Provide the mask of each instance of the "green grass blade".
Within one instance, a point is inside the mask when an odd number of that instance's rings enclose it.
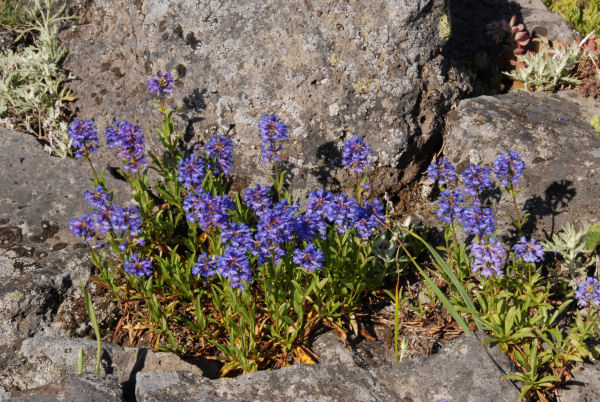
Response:
[[[82,346],[79,350],[77,358],[77,374],[80,375],[81,375],[83,371],[84,359],[84,353],[83,348]]]
[[[88,292],[80,281],[80,283],[84,297],[86,307],[89,317],[91,323],[96,337],[97,343],[97,359],[96,372],[98,375],[100,371],[101,353],[101,338],[99,326],[97,320],[91,298]]]

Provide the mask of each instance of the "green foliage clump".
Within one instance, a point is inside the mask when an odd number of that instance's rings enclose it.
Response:
[[[6,29],[16,29],[24,23],[24,15],[25,11],[29,6],[29,2],[25,3],[19,0],[0,0],[0,26]]]
[[[54,0],[36,0],[34,7],[28,11],[28,18],[36,22],[19,29],[18,41],[32,34],[34,41],[20,52],[9,50],[0,57],[0,123],[7,127],[21,130],[34,135],[48,143],[52,152],[61,157],[69,156],[70,143],[65,116],[65,102],[74,100],[63,84],[75,77],[65,71],[61,66],[66,50],[62,48],[57,37],[60,22],[72,17],[60,17],[67,5],[63,5],[54,15],[50,11]]]
[[[572,25],[584,36],[600,28],[600,0],[544,0],[545,3],[551,11],[555,12],[562,16],[566,21]]]

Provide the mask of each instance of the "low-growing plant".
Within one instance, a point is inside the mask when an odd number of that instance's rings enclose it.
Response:
[[[25,11],[29,6],[30,2],[26,2],[22,0],[0,0],[0,27],[10,30],[14,30],[19,28],[24,22],[24,18]]]
[[[515,66],[517,62],[517,56],[525,53],[531,40],[528,32],[523,24],[517,24],[517,17],[513,16],[509,21],[502,20],[493,22],[487,25],[487,33],[494,41],[502,46],[502,52],[496,58],[496,62],[500,67],[504,67],[508,64]]]
[[[16,41],[31,33],[34,37],[33,43],[18,52],[10,50],[0,56],[0,123],[7,127],[25,131],[48,143],[51,152],[63,158],[69,155],[70,141],[67,130],[65,103],[74,100],[64,85],[74,77],[60,66],[66,51],[61,46],[57,37],[60,22],[74,17],[60,17],[65,9],[66,3],[54,14],[50,12],[54,0],[35,0],[34,6],[28,11],[28,18],[36,22],[18,29],[19,33]]]
[[[524,87],[527,91],[547,91],[559,89],[565,86],[572,85],[580,83],[580,80],[574,77],[575,70],[582,54],[580,47],[576,45],[564,45],[556,42],[552,47],[545,38],[542,38],[539,43],[537,51],[518,55],[514,71],[504,72],[514,80],[522,83]]]
[[[551,11],[555,12],[562,16],[565,20],[576,28],[583,36],[587,35],[600,27],[600,0],[544,0],[545,3]]]
[[[85,192],[85,198],[94,208],[94,212],[72,220],[69,228],[89,246],[92,261],[100,272],[99,280],[121,300],[139,303],[137,318],[154,337],[159,348],[181,354],[214,355],[226,363],[220,374],[283,366],[295,361],[313,363],[317,358],[307,347],[310,337],[319,326],[329,326],[344,338],[345,327],[359,334],[359,324],[356,317],[362,295],[381,286],[387,273],[372,251],[372,240],[385,220],[384,207],[377,199],[370,201],[363,199],[370,148],[360,135],[346,140],[342,154],[342,163],[354,177],[350,195],[319,190],[311,193],[304,208],[293,201],[284,186],[286,171],[281,171],[280,150],[289,137],[287,126],[273,114],[266,114],[258,123],[262,141],[262,158],[272,166],[272,187],[257,185],[238,194],[230,191],[233,156],[233,139],[217,135],[209,139],[203,149],[182,150],[181,135],[175,135],[172,107],[166,102],[173,90],[171,74],[158,73],[149,81],[149,89],[161,100],[151,106],[162,115],[162,124],[157,133],[164,148],[162,155],[145,152],[145,133],[138,127],[123,119],[106,128],[107,145],[118,148],[124,164],[119,171],[132,188],[135,205],[116,206],[103,176],[103,171],[95,171],[91,158],[98,146],[97,130],[92,121],[76,119],[69,127],[76,158],[85,158],[92,168],[94,190]],[[151,184],[147,180],[150,168],[158,173],[162,179]]]
[[[594,276],[588,276],[577,257],[583,250],[581,245],[586,240],[574,235],[558,235],[553,243],[557,251],[574,262],[573,271],[579,275],[571,287],[565,286],[569,279],[558,277],[543,266],[545,255],[542,245],[523,236],[523,227],[529,216],[520,213],[516,200],[517,188],[526,166],[516,151],[508,151],[499,155],[492,167],[470,164],[459,178],[454,166],[446,158],[433,162],[428,169],[429,178],[440,185],[440,195],[437,201],[436,215],[445,223],[445,244],[436,251],[431,245],[427,246],[437,266],[448,284],[448,299],[454,309],[463,313],[456,322],[467,321],[477,325],[490,335],[482,343],[494,343],[512,359],[520,371],[503,378],[519,381],[522,385],[519,399],[535,395],[541,399],[569,378],[574,363],[586,358],[596,358],[600,351],[588,342],[600,335],[598,312],[600,305],[600,283]],[[514,202],[515,211],[511,218],[517,237],[508,254],[496,230],[496,220],[487,195],[496,186],[492,180],[492,171]]]

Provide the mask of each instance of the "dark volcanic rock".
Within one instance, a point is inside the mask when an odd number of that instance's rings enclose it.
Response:
[[[573,91],[553,93],[532,93],[522,92],[493,97],[485,96],[462,101],[458,107],[448,115],[448,123],[443,152],[461,171],[471,162],[491,165],[499,153],[509,149],[518,151],[526,164],[525,176],[517,187],[520,191],[516,198],[519,206],[531,214],[527,228],[529,232],[535,231],[539,236],[549,236],[559,230],[568,221],[580,226],[599,220],[600,213],[600,134],[594,131],[589,122],[595,114],[600,114],[600,107],[592,100],[583,98]],[[499,196],[499,211],[496,215],[500,225],[500,234],[506,234],[509,222],[504,213],[514,213],[512,198],[503,191],[492,195],[492,199]]]
[[[457,96],[456,86],[445,83],[445,67],[441,51],[446,38],[437,32],[446,0],[408,1],[383,0],[346,2],[219,0],[152,1],[116,2],[95,1],[79,24],[63,32],[62,39],[69,52],[66,65],[79,79],[71,84],[79,99],[76,104],[81,118],[93,117],[101,128],[116,118],[136,121],[150,134],[159,121],[148,109],[147,81],[156,71],[171,71],[176,79],[175,105],[182,108],[177,112],[180,129],[191,144],[201,143],[217,132],[233,137],[236,148],[237,186],[251,182],[265,182],[270,168],[261,159],[257,122],[267,112],[277,113],[290,128],[290,143],[285,145],[285,157],[294,196],[300,198],[307,190],[324,186],[335,187],[346,184],[349,175],[340,169],[342,141],[363,134],[375,152],[371,183],[376,193],[394,195],[419,172],[419,162],[426,159],[440,143],[439,130],[443,115]]]

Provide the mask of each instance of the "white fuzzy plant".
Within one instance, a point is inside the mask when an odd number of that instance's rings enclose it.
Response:
[[[66,51],[60,44],[57,36],[60,22],[73,17],[62,17],[66,4],[53,14],[50,12],[54,0],[37,0],[29,12],[29,19],[35,22],[30,26],[21,30],[17,40],[29,33],[33,33],[35,37],[33,43],[19,52],[9,50],[0,56],[0,125],[23,130],[47,142],[51,152],[61,157],[68,157],[70,150],[70,139],[67,133],[67,124],[64,120],[64,103],[74,99],[64,85],[68,81],[75,78],[60,66]]]
[[[519,68],[509,72],[504,72],[514,80],[521,82],[527,91],[550,91],[556,89],[565,84],[576,84],[581,81],[572,75],[582,54],[581,48],[577,46],[558,46],[554,48],[549,47],[546,39],[540,44],[538,52],[531,52],[517,56],[517,65]]]

